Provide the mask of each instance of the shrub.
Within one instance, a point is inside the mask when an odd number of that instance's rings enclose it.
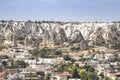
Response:
[[[73,51],[77,51],[81,48],[79,47],[71,47],[70,50]]]
[[[110,47],[114,48],[112,49],[120,49],[120,42],[116,43]]]
[[[64,55],[63,58],[65,60],[71,60],[71,57],[68,55]]]
[[[6,46],[0,46],[0,52],[1,50],[6,48]]]
[[[55,55],[61,55],[62,53],[62,51],[60,50],[56,50],[55,53]]]

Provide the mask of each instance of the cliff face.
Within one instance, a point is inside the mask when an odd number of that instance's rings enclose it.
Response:
[[[38,38],[38,40],[42,38],[43,41],[42,42],[47,44],[52,43],[56,43],[73,42],[79,42],[83,44],[83,43],[87,45],[87,44],[91,43],[95,45],[100,45],[104,43],[110,42],[111,43],[115,41],[120,41],[120,23],[70,23],[48,22],[22,22],[10,21],[6,21],[4,22],[0,22],[0,32],[4,34],[5,38],[7,39],[11,36],[7,34],[16,34],[17,37],[28,37],[30,39],[35,38],[37,40]]]

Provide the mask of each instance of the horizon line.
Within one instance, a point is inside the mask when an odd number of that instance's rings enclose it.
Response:
[[[92,21],[93,20],[89,21],[76,21],[72,20],[68,21],[64,20],[30,20],[32,19],[25,20],[21,20],[9,19],[0,19],[0,22],[5,21],[14,21],[12,22],[16,21],[20,22],[19,21],[23,22],[21,21],[26,22],[79,22],[92,23],[93,22],[97,23],[101,23],[114,22],[120,22],[120,20],[118,21],[119,20],[107,21],[96,21],[98,20]]]

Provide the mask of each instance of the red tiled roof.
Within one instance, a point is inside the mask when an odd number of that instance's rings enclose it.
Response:
[[[116,77],[118,75],[120,75],[120,72],[115,73]]]
[[[0,78],[0,80],[5,80],[1,78]]]
[[[66,73],[68,72],[64,72],[60,75],[63,76],[70,76],[72,74]]]
[[[56,68],[54,68],[54,71],[58,71],[58,69]]]
[[[0,72],[0,77],[4,75],[5,74],[5,70],[4,72]]]

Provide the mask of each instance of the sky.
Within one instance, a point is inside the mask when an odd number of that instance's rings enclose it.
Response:
[[[44,20],[53,21],[51,20],[58,21],[80,21],[78,22],[97,21],[107,22],[114,21],[120,21],[120,0],[0,0],[0,20],[21,20],[31,20],[35,21],[35,20],[39,21]]]

